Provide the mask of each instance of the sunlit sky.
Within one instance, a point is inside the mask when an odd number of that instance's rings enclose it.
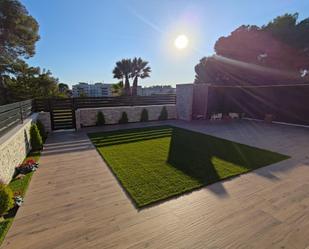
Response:
[[[299,12],[301,19],[309,17],[309,0],[261,0],[257,1],[239,0],[127,0],[21,0],[31,14],[40,23],[40,40],[37,44],[37,51],[35,56],[28,61],[32,65],[48,69],[61,81],[70,85],[80,82],[102,82],[109,83],[118,82],[113,78],[112,71],[116,61],[125,58],[141,57],[149,62],[152,69],[151,78],[144,79],[140,82],[142,86],[187,83],[194,81],[194,67],[201,57],[214,54],[213,48],[215,41],[221,36],[227,35],[241,24],[251,24],[262,25],[281,14]],[[175,39],[180,35],[185,35],[188,39],[188,45],[181,50],[175,46]]]

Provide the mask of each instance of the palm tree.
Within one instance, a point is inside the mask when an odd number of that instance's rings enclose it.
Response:
[[[112,85],[112,92],[113,96],[121,96],[123,93],[123,83],[124,82],[120,81],[117,83]]]
[[[132,68],[132,64],[131,59],[123,59],[120,61],[116,62],[116,65],[113,71],[114,77],[115,78],[122,80],[124,79],[125,85],[124,90],[124,94],[128,96],[129,94],[130,96],[130,86],[129,79],[131,75]]]
[[[134,96],[138,95],[137,94],[138,78],[144,79],[142,78],[150,77],[151,68],[148,65],[147,67],[148,63],[147,61],[143,61],[139,56],[139,58],[135,57],[132,61],[132,68],[131,77],[135,78],[133,80],[132,95]]]

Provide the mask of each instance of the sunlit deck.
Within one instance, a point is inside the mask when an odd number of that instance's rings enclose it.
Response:
[[[75,248],[198,248],[307,248],[309,244],[309,129],[249,121],[217,122],[211,123],[203,121],[186,122],[182,121],[167,121],[163,124],[171,124],[285,154],[291,156],[290,159],[254,171],[250,173],[211,185],[201,189],[147,208],[137,210],[134,206],[87,137],[86,132],[124,127],[144,127],[143,123],[85,129],[81,132],[69,132],[55,133],[48,138],[41,160],[41,167],[33,178],[23,206],[18,213],[2,247],[7,249],[26,248],[62,249]],[[150,122],[146,125],[162,124]]]

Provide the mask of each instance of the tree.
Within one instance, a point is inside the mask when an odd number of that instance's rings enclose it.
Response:
[[[37,120],[36,123],[37,127],[39,131],[39,133],[42,139],[43,143],[44,143],[47,138],[47,136],[48,136],[46,131],[45,128],[44,124],[39,120]]]
[[[30,67],[24,62],[18,65],[19,68],[16,67],[15,76],[8,81],[6,86],[10,102],[14,102],[27,99],[34,98],[41,98],[53,96],[59,96],[58,83],[58,79],[54,78],[49,70],[42,70],[38,67]]]
[[[216,55],[208,57],[202,58],[195,68],[196,75],[195,82],[200,83],[233,84],[262,84],[265,82],[274,84],[279,83],[301,83],[308,82],[309,56],[309,18],[297,23],[298,14],[286,14],[276,18],[267,24],[261,27],[253,25],[242,25],[226,37],[222,37],[216,42],[215,47]]]
[[[133,84],[132,91],[132,95],[135,96],[137,95],[138,79],[139,78],[144,79],[142,78],[150,77],[151,68],[148,65],[147,67],[148,63],[147,61],[143,61],[139,56],[139,58],[135,57],[132,61],[132,72],[131,76],[133,77]]]
[[[70,90],[68,85],[64,83],[59,83],[58,85],[59,97],[63,97],[66,98],[71,96],[71,90]]]
[[[36,124],[32,124],[30,128],[30,139],[31,147],[32,151],[40,151],[42,149],[43,145],[42,137],[41,136]]]
[[[159,120],[167,120],[168,118],[168,112],[165,106],[163,106],[160,113],[159,118]]]
[[[105,124],[105,117],[103,112],[99,111],[98,113],[97,111],[97,119],[96,124],[97,126],[101,126]]]
[[[65,93],[69,90],[69,86],[67,84],[63,83],[59,83],[58,86],[59,92],[61,93]]]
[[[79,97],[88,97],[87,93],[86,93],[83,91],[81,91],[79,95]]]
[[[131,95],[130,94],[130,85],[129,78],[131,77],[132,67],[132,63],[131,59],[123,59],[120,61],[116,62],[116,65],[113,71],[114,78],[121,79],[119,80],[124,80],[125,84],[124,89],[124,94],[127,96]]]
[[[149,119],[148,110],[145,108],[144,108],[141,113],[141,117],[140,121],[143,122],[147,122]]]
[[[0,184],[0,218],[7,212],[12,208],[14,207],[14,196],[13,192],[10,188],[10,187],[5,185],[1,183]]]
[[[120,124],[124,124],[129,122],[128,117],[126,112],[122,112],[121,118],[119,119],[118,123]]]
[[[0,38],[1,72],[5,71],[7,66],[11,64],[20,57],[30,57],[34,55],[35,51],[35,44],[39,39],[38,30],[39,26],[35,19],[31,16],[29,14],[24,6],[17,0],[0,0],[0,31]]]
[[[112,92],[113,96],[119,96],[123,95],[123,83],[124,82],[120,81],[117,83],[112,85]]]
[[[10,74],[14,73],[13,65],[20,62],[20,58],[28,58],[33,56],[35,52],[35,44],[39,39],[38,30],[39,26],[35,19],[31,16],[29,14],[23,5],[17,0],[0,0],[0,96],[2,100],[7,97],[6,81],[8,81]]]

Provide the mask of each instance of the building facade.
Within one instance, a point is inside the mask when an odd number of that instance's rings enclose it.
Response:
[[[173,86],[165,85],[157,85],[159,86],[143,87],[138,87],[137,93],[141,96],[148,96],[162,94],[175,94],[176,92],[176,88],[171,87]]]
[[[112,84],[102,83],[89,84],[84,82],[81,82],[77,84],[72,86],[73,97],[103,97],[112,96]]]

